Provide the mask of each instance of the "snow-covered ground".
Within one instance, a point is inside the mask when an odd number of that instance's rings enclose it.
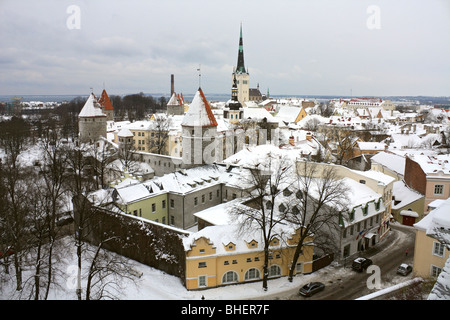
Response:
[[[134,261],[130,261],[136,273],[143,273],[140,277],[134,276],[134,281],[127,279],[123,279],[116,299],[123,300],[199,300],[203,297],[208,300],[234,300],[257,299],[270,299],[279,294],[282,298],[284,292],[293,292],[301,286],[311,281],[331,281],[352,275],[352,271],[348,268],[344,268],[331,265],[308,275],[297,275],[290,283],[286,277],[269,280],[267,292],[262,289],[262,282],[232,285],[198,291],[188,291],[183,285],[179,278],[165,273],[161,271]],[[49,296],[49,300],[76,300],[77,298],[74,286],[76,265],[76,252],[71,239],[68,237],[63,240],[68,249],[65,256],[57,265],[58,273],[56,281],[58,285],[53,287]],[[10,266],[11,275],[5,275],[3,269],[0,278],[0,300],[8,300],[25,299],[27,292],[18,293],[15,289],[15,279],[13,273],[14,267]],[[383,283],[383,290],[404,280],[403,278],[394,279],[392,283]],[[24,280],[32,281],[32,270],[24,270]],[[84,267],[88,267],[89,261],[83,261]],[[82,287],[86,286],[84,281]]]
[[[296,276],[292,282],[287,281],[287,277],[269,280],[267,292],[262,289],[262,282],[232,285],[198,291],[188,291],[178,277],[170,275],[151,267],[139,263],[135,261],[131,261],[134,270],[143,275],[139,278],[135,276],[134,281],[123,279],[120,285],[122,289],[119,292],[117,298],[123,300],[199,300],[203,298],[210,300],[229,300],[260,299],[278,293],[295,289],[308,282],[319,279],[325,274],[333,273],[333,277],[341,277],[350,270],[338,269],[331,266],[322,269],[312,274]],[[58,273],[57,278],[57,285],[53,287],[48,299],[55,300],[73,300],[77,299],[74,287],[76,261],[76,250],[72,243],[66,252],[66,256],[57,264]],[[19,294],[15,289],[14,267],[10,266],[11,275],[6,275],[2,267],[0,281],[0,300],[9,300],[24,299],[27,294],[23,292]],[[32,281],[32,270],[24,270],[24,280]],[[85,261],[83,266],[88,267],[89,261]],[[66,238],[65,242],[69,243],[71,239]]]

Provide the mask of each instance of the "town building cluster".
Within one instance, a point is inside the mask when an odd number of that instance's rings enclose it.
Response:
[[[189,104],[174,88],[174,75],[171,76],[171,96],[167,104],[167,112],[149,115],[147,120],[114,122],[114,110],[105,89],[99,99],[91,92],[79,116],[80,141],[117,150],[116,157],[109,163],[103,189],[88,196],[94,205],[100,207],[114,206],[117,211],[131,219],[144,219],[161,227],[180,229],[187,234],[182,240],[185,253],[184,283],[188,289],[199,289],[262,279],[263,241],[256,229],[241,233],[232,212],[242,205],[248,210],[262,210],[248,205],[246,196],[253,187],[244,183],[243,178],[263,165],[268,157],[290,159],[293,175],[300,174],[299,166],[303,163],[315,163],[321,172],[331,166],[348,190],[346,206],[340,209],[348,218],[338,217],[339,230],[332,235],[338,244],[332,258],[338,261],[351,258],[383,241],[393,222],[417,228],[414,271],[419,277],[438,276],[449,259],[450,240],[449,235],[450,162],[447,122],[450,118],[447,111],[426,106],[420,106],[440,121],[424,122],[424,112],[399,112],[391,101],[378,98],[357,98],[332,100],[325,104],[313,100],[296,98],[275,99],[249,87],[250,75],[244,64],[244,55],[241,29],[237,64],[232,73],[230,99],[226,102],[210,102],[200,87]],[[269,277],[287,276],[299,228],[280,225],[270,244]],[[295,273],[309,273],[315,271],[315,260],[323,254],[311,236],[306,240]],[[286,196],[302,196],[293,184],[282,189]],[[276,212],[284,212],[287,206],[280,204]]]

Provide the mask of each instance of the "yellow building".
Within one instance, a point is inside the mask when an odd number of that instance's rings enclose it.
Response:
[[[443,202],[440,206],[433,210],[421,220],[413,226],[416,228],[416,235],[414,253],[414,260],[413,271],[416,276],[426,278],[433,277],[437,277],[442,270],[447,260],[450,259],[450,235],[450,219],[447,217],[450,209],[450,198]]]
[[[191,290],[208,288],[246,282],[262,280],[264,259],[264,244],[261,238],[261,230],[253,230],[243,234],[239,232],[239,226],[235,225],[208,226],[183,240],[186,254],[186,289]],[[285,238],[275,237],[270,244],[268,279],[288,275],[297,242],[299,230],[292,230],[292,233],[286,234]],[[311,238],[307,238],[302,253],[299,257],[297,264],[296,273],[312,273],[313,247]]]

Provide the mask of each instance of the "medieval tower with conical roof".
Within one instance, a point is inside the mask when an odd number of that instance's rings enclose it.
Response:
[[[100,137],[106,138],[107,134],[107,116],[104,112],[103,108],[97,100],[94,94],[91,93],[85,104],[80,112],[78,116],[79,128],[79,137],[81,142],[92,143],[96,142]]]
[[[239,45],[237,65],[232,75],[232,86],[235,80],[236,82],[238,94],[238,100],[242,105],[249,100],[249,74],[245,67],[244,60],[243,42],[242,29],[242,23],[240,29],[240,34]]]
[[[217,128],[218,124],[212,112],[209,104],[201,88],[199,88],[194,97],[187,111],[184,116],[181,124],[182,128],[182,157],[183,167],[187,168],[207,164],[213,163],[219,159],[222,148],[222,141],[218,137]]]

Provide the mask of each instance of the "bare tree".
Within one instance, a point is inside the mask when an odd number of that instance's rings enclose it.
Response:
[[[289,273],[288,281],[292,281],[298,259],[302,251],[305,239],[314,235],[315,248],[319,247],[325,252],[334,252],[336,240],[332,237],[339,233],[339,225],[341,214],[345,207],[348,201],[347,195],[348,189],[343,181],[337,174],[333,166],[303,161],[304,162],[297,162],[297,176],[296,183],[291,185],[291,192],[296,194],[295,200],[291,202],[289,207],[286,211],[286,219],[292,223],[300,226],[300,236],[298,241]]]
[[[283,222],[285,218],[283,214],[279,215],[278,207],[281,203],[282,199],[282,190],[280,186],[286,187],[290,180],[291,164],[290,160],[284,157],[280,158],[272,154],[268,154],[266,160],[248,169],[247,174],[243,174],[240,183],[240,188],[244,188],[246,200],[244,206],[236,206],[233,210],[232,214],[234,214],[240,226],[241,233],[249,232],[255,228],[260,231],[263,242],[264,257],[263,272],[263,289],[267,291],[268,269],[269,265],[270,247],[271,241],[277,236],[281,236],[277,232],[277,227]]]
[[[162,154],[168,154],[167,149],[169,136],[169,132],[171,123],[171,118],[165,115],[155,115],[155,119],[151,121],[152,130],[147,138],[147,144],[149,152],[153,153]]]
[[[106,238],[100,242],[93,253],[93,256],[91,257],[89,269],[87,275],[85,300],[98,299],[116,299],[121,288],[120,284],[124,279],[128,279],[134,281],[133,272],[131,265],[125,258],[119,255],[111,253],[103,249],[103,245],[111,241],[116,241],[118,237],[112,236]]]

